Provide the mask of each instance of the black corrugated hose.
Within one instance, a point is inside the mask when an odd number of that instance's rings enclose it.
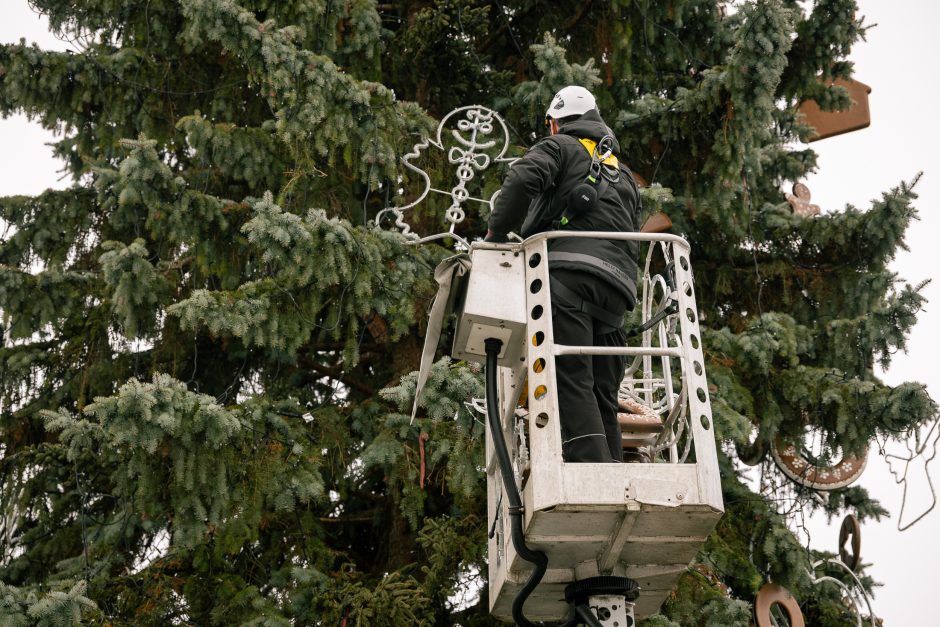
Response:
[[[548,559],[544,552],[531,549],[526,544],[523,529],[523,508],[520,494],[513,478],[512,465],[501,426],[498,403],[497,382],[497,359],[502,346],[502,340],[488,337],[485,341],[486,363],[486,388],[487,412],[494,446],[509,504],[508,509],[511,526],[511,538],[516,552],[525,560],[534,564],[535,568],[523,587],[514,599],[512,605],[512,615],[515,622],[522,627],[551,627],[546,623],[537,624],[530,621],[523,615],[523,605],[531,593],[541,581],[547,569]],[[558,627],[573,627],[579,623],[577,608],[573,606],[571,616],[563,623],[552,624]]]

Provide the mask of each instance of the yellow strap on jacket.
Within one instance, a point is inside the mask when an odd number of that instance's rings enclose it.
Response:
[[[593,157],[597,143],[592,140],[584,138],[579,139],[579,141],[586,149],[591,157]],[[620,167],[617,157],[612,154],[601,163],[616,168]]]

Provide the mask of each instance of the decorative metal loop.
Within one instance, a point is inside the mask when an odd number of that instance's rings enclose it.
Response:
[[[445,214],[446,219],[454,225],[462,222],[465,217],[465,212],[458,207],[450,207]]]
[[[492,200],[472,196],[467,186],[476,176],[497,163],[510,163],[515,160],[505,156],[509,146],[508,127],[496,111],[477,105],[455,108],[440,121],[434,139],[424,138],[414,145],[413,149],[402,158],[402,165],[421,179],[423,189],[417,198],[408,204],[384,209],[376,216],[374,224],[381,228],[384,223],[393,221],[392,227],[416,243],[431,241],[454,234],[456,228],[466,217],[465,204],[469,201],[491,206]],[[405,212],[423,202],[432,193],[449,196],[451,201],[444,214],[444,225],[446,232],[424,236],[414,233],[405,219]],[[423,152],[432,147],[446,154],[447,162],[457,166],[455,170],[456,185],[451,186],[449,191],[436,188],[432,183],[429,174],[413,163]],[[454,236],[460,243],[467,244],[461,237]]]
[[[473,173],[467,165],[468,163],[481,172],[490,165],[490,159],[488,155],[484,154],[476,154],[472,152],[464,150],[458,147],[452,147],[448,154],[448,159],[450,163],[455,164],[459,163],[463,165],[458,169],[458,176],[463,179],[468,180],[473,177]],[[467,175],[461,175],[462,171],[466,171]]]
[[[870,627],[874,627],[880,623],[872,608],[870,598],[861,582],[850,567],[838,559],[827,559],[816,561],[812,566],[812,572],[807,573],[815,586],[824,583],[830,583],[841,589],[855,614],[857,627],[863,627],[862,617],[859,607],[859,598],[864,601],[868,610]],[[815,572],[821,568],[825,569],[831,567],[843,570],[851,579],[855,586],[851,588],[838,579],[828,575],[815,576]]]

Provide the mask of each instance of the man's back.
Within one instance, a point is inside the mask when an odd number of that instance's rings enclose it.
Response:
[[[631,174],[617,162],[619,145],[597,110],[595,98],[586,89],[570,85],[556,94],[545,117],[553,135],[536,144],[512,166],[494,203],[487,239],[497,241],[520,225],[523,237],[549,230],[618,232],[634,232],[638,227],[639,194]],[[635,305],[638,248],[634,242],[616,242],[604,238],[568,238],[551,239],[548,256],[554,342],[562,345],[612,347],[623,346],[627,340],[623,328],[624,313]],[[568,355],[557,358],[555,365],[564,458],[567,462],[619,462],[623,459],[622,440],[617,418],[617,392],[625,371],[625,357],[618,355]],[[600,146],[610,146],[612,158],[600,153]],[[589,200],[583,204],[573,194],[582,194]]]
[[[591,171],[592,155],[580,140],[586,139],[597,145],[605,136],[609,136],[615,164],[619,150],[619,144],[597,111],[592,109],[573,121],[562,124],[556,133],[540,141],[521,159],[514,164],[495,203],[490,222],[490,230],[500,234],[518,228],[522,238],[547,230],[635,232],[638,228],[640,202],[637,186],[628,169],[621,164],[615,166],[605,165],[608,180],[597,181],[597,203],[590,210],[574,214],[567,210],[573,189],[585,183]],[[627,297],[631,305],[635,302],[638,249],[636,242],[616,242],[605,240],[564,238],[552,241],[550,263],[553,268],[583,271],[604,280]]]

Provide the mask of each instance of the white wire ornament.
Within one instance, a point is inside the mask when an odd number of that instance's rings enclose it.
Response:
[[[871,598],[858,576],[854,572],[860,561],[860,527],[856,518],[850,514],[844,520],[840,531],[839,546],[839,558],[830,558],[814,561],[806,573],[813,586],[828,584],[838,588],[847,607],[853,614],[857,627],[864,627],[864,619],[867,619],[869,627],[876,627],[881,624],[872,607]],[[755,614],[757,627],[776,627],[780,624],[774,616],[772,610],[776,607],[787,616],[787,623],[795,627],[806,624],[799,604],[789,591],[780,585],[768,582],[760,590],[755,603]],[[837,570],[850,580],[849,585],[831,574]],[[851,555],[846,549],[844,545],[850,537],[852,541]],[[867,617],[862,613],[861,608],[863,602],[868,612]],[[755,565],[753,559],[753,538],[751,563]]]
[[[871,605],[871,599],[857,575],[844,563],[839,559],[831,558],[816,561],[812,565],[812,570],[807,573],[812,583],[817,586],[823,583],[828,583],[835,586],[842,592],[844,600],[850,605],[855,617],[857,627],[863,627],[863,616],[860,605],[863,601],[868,611],[867,617],[870,627],[876,627],[881,624]],[[852,580],[852,586],[847,585],[837,578],[826,573],[835,569],[842,572]],[[821,573],[817,578],[816,574],[817,571]]]
[[[644,356],[635,358],[628,368],[617,395],[620,401],[641,406],[641,412],[655,415],[662,425],[662,431],[639,449],[652,459],[657,458],[661,453],[673,463],[685,463],[691,451],[692,444],[691,429],[689,425],[688,384],[686,373],[674,375],[672,371],[673,364],[668,357],[656,359]],[[650,245],[642,275],[639,306],[644,320],[649,320],[661,315],[660,321],[642,333],[643,346],[681,348],[681,340],[677,334],[678,310],[669,307],[677,302],[678,294],[663,274],[651,272],[654,257],[661,255],[661,260],[667,268],[672,262],[672,248],[664,243]]]
[[[905,531],[922,519],[936,507],[937,497],[929,466],[937,456],[937,448],[940,441],[940,415],[939,413],[929,425],[910,430],[903,442],[907,452],[900,455],[885,452],[882,446],[882,453],[897,484],[902,485],[902,503],[897,525],[898,531]],[[911,482],[916,479],[922,489],[924,480],[930,494],[931,504],[917,516],[905,523],[904,518],[908,503],[909,490]],[[923,479],[919,479],[912,470],[912,465],[918,462]]]
[[[471,105],[455,109],[446,115],[438,125],[435,139],[426,138],[415,144],[411,152],[402,157],[403,165],[422,179],[424,188],[417,198],[408,204],[384,209],[375,217],[375,224],[381,226],[384,220],[393,220],[393,226],[415,244],[441,239],[446,237],[455,239],[465,246],[469,246],[465,239],[455,234],[455,229],[466,217],[465,204],[469,201],[490,206],[492,200],[472,196],[467,184],[492,165],[498,163],[510,163],[516,159],[505,157],[509,144],[509,132],[505,123],[496,111],[479,105]],[[406,220],[406,212],[423,202],[432,193],[450,196],[451,202],[444,215],[445,232],[424,236],[412,231],[412,227]],[[413,163],[422,153],[432,147],[446,154],[448,163],[455,165],[456,183],[448,191],[434,187],[429,174]]]

